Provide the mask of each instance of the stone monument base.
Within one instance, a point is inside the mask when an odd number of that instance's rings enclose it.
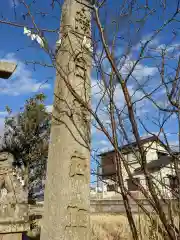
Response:
[[[13,233],[1,234],[0,232],[0,240],[22,240],[22,233]]]
[[[8,233],[8,234],[12,233],[12,234],[16,233],[25,232],[30,230],[30,226],[29,223],[24,223],[20,222],[22,223],[17,223],[11,224],[13,223],[5,224],[1,224],[0,222],[0,234],[4,234]],[[1,237],[0,239],[1,240]]]

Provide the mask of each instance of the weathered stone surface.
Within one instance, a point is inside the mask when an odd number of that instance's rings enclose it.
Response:
[[[41,234],[41,240],[60,240],[58,239],[75,240],[89,240],[89,223],[90,225],[89,217],[90,201],[89,197],[90,171],[90,122],[91,118],[90,114],[87,110],[86,106],[91,107],[91,85],[90,81],[91,77],[92,52],[91,45],[91,12],[87,5],[90,1],[86,0],[79,1],[71,0],[65,0],[62,9],[61,20],[61,44],[56,55],[56,77],[53,110],[52,114],[51,131],[48,160],[47,173],[47,179],[45,189],[45,196],[44,215]]]
[[[10,222],[8,223],[10,224],[5,223],[7,224],[2,224],[1,222],[0,227],[0,231],[1,235],[3,232],[4,234],[6,233],[10,233],[25,232],[30,230],[30,228],[29,223],[23,222],[20,223],[16,222],[14,224]]]
[[[0,239],[3,240],[22,240],[22,233],[14,233],[10,234],[0,234]]]
[[[21,232],[25,231],[29,228],[28,219],[29,221],[28,212],[28,205],[27,203],[28,199],[28,195],[24,184],[23,175],[20,176],[20,170],[13,168],[13,155],[4,151],[3,153],[0,153],[0,233],[4,232],[8,233],[13,232]]]
[[[17,64],[8,62],[0,61],[0,78],[8,79],[12,74],[15,70],[17,66]]]

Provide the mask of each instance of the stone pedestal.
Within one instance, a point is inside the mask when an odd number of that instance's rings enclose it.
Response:
[[[28,205],[26,204],[17,204],[14,206],[9,205],[11,204],[3,205],[0,204],[0,232],[1,234],[12,233],[16,233],[25,232],[29,230],[30,229],[29,222],[28,209]]]
[[[22,240],[22,233],[10,233],[8,234],[0,234],[0,240]]]

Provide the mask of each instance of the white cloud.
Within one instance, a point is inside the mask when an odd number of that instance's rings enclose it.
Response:
[[[134,106],[136,107],[136,115],[140,116],[144,116],[149,110],[147,107],[147,103],[150,101],[145,98],[142,101],[141,99],[144,95],[142,91],[138,91],[135,82],[132,77],[128,83],[128,90],[133,102],[139,100]],[[97,113],[101,122],[102,122],[107,131],[111,134],[111,128],[109,124],[111,123],[110,119],[110,115],[107,110],[109,103],[109,98],[107,92],[98,108]],[[143,65],[143,63],[138,64],[133,72],[133,76],[138,82],[142,82],[146,78],[150,76],[153,77],[157,72],[157,68],[152,67],[147,65]],[[105,91],[105,88],[101,79],[95,80],[97,79],[93,79],[91,84],[92,88],[92,105],[94,111],[99,103]],[[104,133],[97,131],[95,127],[92,127],[93,140],[93,144],[94,148],[100,148],[101,152],[109,150],[112,148],[111,144],[104,140]],[[114,95],[114,101],[117,107],[120,111],[121,116],[123,119],[127,110],[123,92],[120,84],[119,83],[115,86]],[[132,60],[132,57],[128,56],[121,70],[121,75],[125,76],[128,74],[134,63],[134,60]],[[128,123],[128,121],[124,120],[125,128]]]
[[[95,85],[95,80],[93,80],[92,83],[92,97],[93,105],[94,109],[95,107],[98,103],[101,98],[102,97],[105,90],[103,86],[99,84],[98,86],[97,82]],[[114,101],[117,106],[117,107],[121,108],[124,107],[125,103],[124,95],[121,87],[120,84],[117,84],[115,88],[114,95]],[[136,91],[132,85],[130,85],[129,84],[128,89],[131,97],[132,96],[132,101],[140,99],[143,95],[143,93],[139,91]],[[107,94],[106,93],[104,98],[106,103],[109,104],[109,98]],[[102,107],[103,103],[100,108],[101,110],[105,111],[106,107],[104,108]]]
[[[101,83],[97,84],[99,83],[94,79],[93,78],[92,85],[92,107],[94,111],[98,105],[98,108],[97,113],[100,119],[107,131],[109,131],[111,127],[110,126],[111,122],[110,117],[108,110],[110,102],[110,100],[107,93],[106,93],[104,98],[100,105],[99,102],[101,99],[105,90]],[[117,108],[121,113],[121,114],[122,119],[125,115],[124,115],[127,110],[124,95],[121,87],[118,83],[115,87],[114,94],[114,101]],[[132,102],[139,100],[135,107],[136,107],[136,114],[138,114],[139,115],[143,113],[141,107],[142,109],[144,105],[146,100],[148,99],[140,100],[144,95],[141,91],[136,91],[136,89],[131,85],[128,86],[129,93],[132,98]],[[94,135],[95,131],[93,128],[93,133]],[[123,112],[120,111],[124,110],[123,111]],[[100,134],[99,132],[98,135]]]
[[[93,135],[97,133],[97,128],[95,126],[91,125],[91,135]]]
[[[112,147],[111,143],[107,140],[104,139],[104,135],[100,136],[98,138],[94,137],[93,136],[92,143],[92,149],[96,151],[96,150],[100,150],[100,152],[105,151],[105,149],[107,150],[108,148],[108,150],[112,149]]]
[[[101,150],[101,154],[102,153],[108,152],[112,150],[113,149],[111,145],[111,147],[106,146],[108,147],[101,148],[100,152]]]
[[[99,96],[103,93],[104,89],[103,84],[102,86],[102,81],[98,81],[95,79],[91,79],[91,90],[92,98],[94,99],[99,98]]]
[[[18,66],[11,78],[7,80],[3,79],[1,79],[0,84],[0,94],[3,94],[17,96],[21,94],[32,93],[30,92],[34,93],[40,90],[44,89],[48,89],[50,88],[50,84],[37,81],[37,80],[32,78],[32,75],[30,70],[28,70],[26,65],[22,62],[17,59],[13,53],[9,53],[11,54],[7,54],[5,58],[1,59],[3,61],[16,62]]]
[[[0,116],[0,143],[1,141],[1,137],[3,136],[4,132],[5,116],[4,117]]]
[[[170,140],[169,142],[170,148],[174,151],[179,151],[179,141],[177,140]]]
[[[8,113],[7,111],[0,111],[0,117],[5,117],[9,114]]]
[[[180,43],[174,43],[170,45],[161,44],[155,49],[156,53],[157,51],[160,55],[163,49],[164,50],[166,51],[166,57],[170,57],[174,59],[178,59],[179,58],[180,44]]]
[[[146,65],[139,63],[136,67],[133,72],[133,77],[134,78],[130,77],[130,81],[128,83],[128,90],[133,102],[139,100],[141,100],[136,103],[136,114],[141,115],[139,114],[143,113],[141,108],[142,108],[146,105],[148,100],[146,98],[142,100],[141,99],[144,95],[141,89],[137,90],[137,80],[140,84],[145,81],[142,80],[149,78],[147,77],[154,77],[157,73],[157,68]],[[92,101],[93,109],[95,109],[103,95],[105,91],[102,81],[97,80],[93,79],[92,82]],[[118,83],[115,88],[114,95],[114,101],[116,105],[116,106],[120,111],[124,108],[126,104],[125,103],[124,95],[120,84]],[[107,112],[107,107],[109,104],[109,98],[107,93],[106,93],[104,98],[104,102],[99,105],[99,114],[101,114],[101,120],[105,120],[103,122],[108,124],[110,122],[109,119]],[[120,71],[123,77],[125,78],[132,68],[135,62],[132,58],[131,56],[128,56],[125,61]],[[147,108],[144,112],[145,113],[147,112]],[[134,79],[135,77],[136,81]]]
[[[53,108],[53,105],[47,105],[46,108],[47,112],[51,113]]]
[[[139,51],[144,44],[149,40],[150,40],[153,34],[149,34],[145,36],[144,36],[139,43],[134,46],[133,49],[133,50],[138,51]],[[153,39],[153,40],[149,42],[148,47],[155,47],[159,44],[159,40],[156,38]]]
[[[101,145],[108,146],[109,146],[109,141],[105,140],[100,140],[99,144]]]
[[[8,115],[8,112],[6,111],[0,111],[0,143],[1,141],[1,137],[3,136],[4,130],[5,117],[9,116]]]
[[[155,49],[158,51],[166,49],[167,52],[178,51],[180,50],[180,44],[179,43],[175,43],[170,45],[161,44]]]
[[[144,65],[139,63],[135,68],[132,74],[133,78],[135,78],[138,82],[139,80],[139,82],[145,78],[149,77],[150,76],[154,76],[157,72],[157,68],[155,67],[151,67],[147,65]],[[128,57],[121,69],[121,73],[125,78],[131,71],[131,70],[133,67],[136,61],[134,61],[129,57]]]

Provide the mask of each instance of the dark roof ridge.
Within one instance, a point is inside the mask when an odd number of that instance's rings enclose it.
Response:
[[[154,135],[146,138],[142,138],[141,136],[140,144],[144,144],[148,142],[155,141],[159,141],[159,140],[158,136]],[[125,150],[130,148],[135,147],[137,146],[137,142],[135,141],[132,142],[128,144],[122,145],[124,146],[119,147],[120,150]],[[98,155],[98,156],[102,156],[107,154],[115,152],[113,151],[115,150],[111,150],[106,152],[105,152]]]

